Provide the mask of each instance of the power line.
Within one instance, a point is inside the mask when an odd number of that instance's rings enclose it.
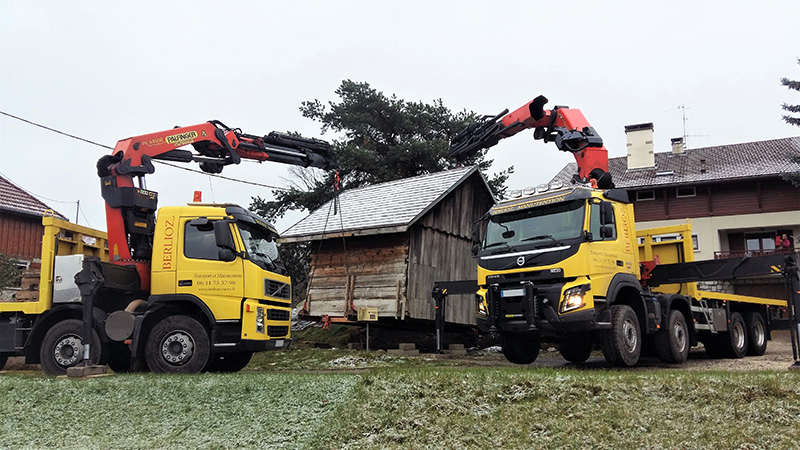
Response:
[[[289,188],[268,185],[239,179],[224,176],[217,174],[212,174],[172,164],[158,160],[152,160],[158,163],[171,167],[203,175],[211,176],[230,181],[277,190],[289,191]],[[113,147],[102,144],[49,127],[11,114],[0,110],[1,114],[37,127],[81,141],[107,149],[113,150]],[[57,200],[47,200],[51,201],[60,202]],[[62,202],[65,203],[76,203],[74,202]]]

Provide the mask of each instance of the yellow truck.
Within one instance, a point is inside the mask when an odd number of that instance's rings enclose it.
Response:
[[[156,215],[157,193],[146,188],[143,177],[154,172],[153,161],[198,162],[204,171],[218,174],[224,166],[248,159],[330,169],[337,165],[328,142],[273,132],[265,136],[248,135],[216,121],[119,140],[111,155],[102,157],[97,163],[102,195],[106,203],[107,234],[45,216],[40,294],[26,302],[0,303],[0,364],[12,356],[25,356],[27,363],[40,363],[46,374],[61,375],[71,369],[106,365],[116,371],[150,370],[162,373],[195,373],[203,371],[238,371],[248,363],[253,352],[290,346],[291,282],[276,250],[277,231],[260,217],[236,205],[195,203],[180,207],[161,207]],[[195,151],[179,149],[190,144]]]
[[[474,292],[477,283],[477,323],[481,330],[500,333],[503,351],[509,361],[524,364],[536,360],[542,340],[556,342],[565,360],[576,362],[587,360],[596,342],[612,365],[635,366],[643,350],[653,350],[664,362],[681,363],[686,360],[690,347],[702,341],[709,355],[739,357],[748,354],[763,354],[770,336],[768,306],[787,306],[786,301],[698,291],[696,282],[778,274],[795,273],[797,255],[694,262],[689,225],[637,231],[627,191],[615,189],[608,165],[608,153],[601,138],[579,110],[560,105],[545,111],[546,97],[540,96],[509,114],[508,109],[495,116],[484,116],[455,136],[450,144],[450,156],[464,159],[526,129],[534,129],[533,138],[554,143],[559,150],[572,153],[578,166],[571,188],[543,185],[528,191],[528,196],[499,203],[489,211],[473,232],[473,253],[478,259],[477,282],[438,282],[432,291],[438,305],[447,294]]]
[[[702,342],[710,356],[742,357],[746,354],[763,355],[770,336],[768,306],[786,307],[786,301],[702,291],[697,289],[697,281],[738,278],[782,273],[787,256],[694,262],[690,224],[636,231],[632,206],[625,191],[575,187],[549,190],[549,186],[540,186],[536,194],[499,203],[490,210],[476,229],[475,254],[478,260],[477,322],[482,331],[500,333],[503,351],[509,361],[522,364],[531,363],[537,358],[541,341],[556,342],[564,359],[574,362],[586,361],[597,342],[611,365],[634,366],[643,350],[652,349],[664,362],[680,364],[686,360],[690,347]]]

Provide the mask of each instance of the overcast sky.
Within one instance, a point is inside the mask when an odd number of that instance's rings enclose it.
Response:
[[[685,106],[688,148],[763,140],[800,135],[800,130],[781,121],[781,103],[800,104],[799,94],[779,85],[781,76],[800,80],[800,3],[796,1],[582,1],[162,1],[3,1],[0,19],[1,110],[109,146],[124,138],[217,119],[250,134],[263,135],[273,131],[297,131],[308,137],[331,139],[336,135],[320,133],[320,125],[302,117],[298,109],[303,100],[336,101],[334,91],[344,79],[369,82],[376,89],[410,101],[442,100],[448,108],[490,114],[519,107],[541,93],[554,104],[580,109],[603,138],[612,157],[626,155],[624,125],[653,121],[657,151],[668,151],[670,139],[684,134],[681,105]],[[104,209],[94,165],[108,150],[49,132],[0,115],[0,173],[75,221],[77,199],[83,211],[78,223],[105,229]],[[253,196],[271,197],[271,190],[157,165],[157,172],[147,178],[147,188],[158,191],[161,206],[187,203],[195,190],[203,190],[204,200],[249,205]],[[573,158],[524,132],[489,150],[496,171],[515,165],[509,187],[518,188],[546,182]],[[286,165],[244,163],[224,169],[223,175],[269,185],[286,186]],[[277,224],[281,231],[304,215],[295,213]]]

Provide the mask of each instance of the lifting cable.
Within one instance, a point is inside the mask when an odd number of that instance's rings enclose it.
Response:
[[[318,257],[321,252],[331,215],[339,215],[340,219],[340,232],[341,232],[347,281],[345,287],[345,297],[346,307],[345,316],[354,312],[353,301],[348,292],[354,288],[350,284],[350,269],[349,260],[344,233],[343,221],[340,198],[340,177],[337,170],[334,174],[334,197],[329,204],[328,212],[324,224],[317,252]],[[316,264],[312,265],[306,290],[306,297],[301,312],[310,315],[310,294],[316,269]],[[324,325],[323,329],[330,329],[330,318],[326,315],[323,319]]]

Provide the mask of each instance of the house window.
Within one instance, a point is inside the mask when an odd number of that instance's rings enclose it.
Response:
[[[692,243],[694,252],[698,252],[700,251],[699,240],[699,236],[695,234],[693,234],[692,237]]]
[[[696,195],[696,190],[694,186],[690,186],[688,187],[678,187],[676,190],[676,198],[695,197]]]
[[[645,191],[636,191],[636,200],[639,201],[644,201],[653,200],[655,199],[655,195],[654,190],[647,190]]]
[[[775,249],[775,245],[774,234],[770,233],[751,233],[745,234],[745,249],[748,251],[767,251]]]

